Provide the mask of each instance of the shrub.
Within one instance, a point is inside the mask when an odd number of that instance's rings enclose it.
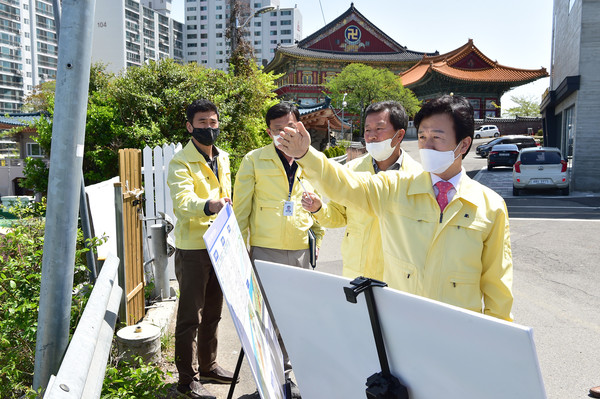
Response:
[[[165,397],[168,391],[168,386],[164,381],[165,373],[161,370],[159,366],[144,362],[142,358],[138,356],[129,362],[116,356],[107,367],[101,398],[105,399],[122,398],[138,398],[142,399],[149,398]]]
[[[30,387],[32,385],[35,353],[42,259],[45,223],[43,217],[45,213],[45,202],[29,206],[16,206],[9,210],[18,217],[11,230],[5,235],[0,235],[0,398],[18,398],[25,394],[32,394]],[[86,293],[87,270],[83,253],[88,250],[83,248],[83,236],[79,232],[76,259],[74,281],[75,288],[82,293]],[[72,332],[77,324],[89,295],[74,295],[72,302],[71,325]]]
[[[344,155],[346,153],[346,149],[344,146],[338,145],[340,146],[330,147],[324,150],[323,152],[328,158],[332,158]]]

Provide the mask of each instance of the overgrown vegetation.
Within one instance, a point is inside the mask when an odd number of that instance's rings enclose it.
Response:
[[[18,218],[6,235],[0,235],[0,398],[20,398],[23,394],[36,395],[31,390],[33,379],[39,298],[40,298],[41,271],[45,224],[43,219],[45,212],[45,202],[24,206],[17,206],[10,209]],[[85,263],[85,249],[83,243],[83,237],[80,232],[78,238],[74,279],[74,290],[82,294],[73,296],[71,308],[71,327],[73,331],[82,313],[89,296],[86,289],[88,272]]]
[[[250,150],[265,145],[270,141],[265,131],[264,115],[267,109],[277,101],[273,92],[275,75],[262,73],[252,62],[242,76],[206,68],[193,63],[180,65],[169,58],[138,67],[129,68],[122,74],[115,76],[107,72],[104,65],[94,64],[91,69],[87,113],[83,167],[86,186],[118,175],[118,149],[153,147],[167,143],[187,142],[189,135],[185,128],[185,108],[193,99],[208,98],[219,107],[221,133],[216,144],[230,154],[232,175],[236,172],[243,156]],[[51,153],[52,119],[54,112],[54,86],[41,86],[27,101],[30,109],[48,112],[49,118],[37,121],[38,142],[47,155]],[[46,192],[47,172],[44,165],[29,159],[27,163],[26,178],[22,185],[38,192]]]
[[[132,361],[128,361],[117,356],[114,356],[106,369],[105,381],[102,390],[101,398],[105,399],[122,398],[129,398],[152,399],[166,396],[168,392],[168,384],[164,383],[165,373],[157,366],[146,362],[140,357],[135,357]]]
[[[40,296],[42,257],[43,253],[46,203],[43,201],[25,206],[19,205],[9,209],[10,214],[17,216],[11,229],[4,235],[0,235],[0,399],[35,398],[38,394],[32,390],[39,300]],[[148,398],[165,397],[168,385],[164,382],[165,374],[159,366],[145,363],[140,357],[130,361],[123,360],[116,351],[108,364],[102,394],[102,398]],[[88,281],[88,270],[86,265],[84,241],[82,233],[78,230],[71,315],[71,337],[79,321],[91,292],[91,285]],[[172,345],[172,336],[164,339],[163,346]],[[95,239],[91,246],[99,245],[99,241]]]

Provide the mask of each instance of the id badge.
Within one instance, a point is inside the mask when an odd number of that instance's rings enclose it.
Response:
[[[283,215],[286,216],[293,216],[294,202],[292,201],[285,201],[283,211]]]

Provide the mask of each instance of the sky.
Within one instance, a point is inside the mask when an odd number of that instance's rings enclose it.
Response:
[[[548,0],[505,0],[501,1],[479,0],[460,0],[456,1],[440,0],[354,0],[355,8],[382,31],[398,43],[413,51],[446,53],[463,45],[472,38],[476,47],[491,59],[505,66],[528,69],[537,69],[544,67],[550,73],[552,22],[552,2]],[[280,7],[285,8],[298,6],[303,18],[302,38],[306,37],[320,29],[350,8],[351,0],[280,0]],[[549,84],[549,77],[509,91],[500,99],[504,110],[514,105],[510,96],[532,96],[538,102]],[[172,0],[172,18],[184,22],[184,0]]]

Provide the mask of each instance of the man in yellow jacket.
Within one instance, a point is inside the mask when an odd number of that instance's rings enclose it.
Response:
[[[169,165],[167,182],[173,202],[173,208],[177,221],[175,227],[175,270],[180,292],[175,331],[175,361],[179,374],[178,392],[186,397],[210,399],[216,398],[204,388],[201,382],[232,383],[234,374],[221,368],[216,362],[217,350],[217,329],[221,316],[223,296],[203,239],[203,235],[224,205],[231,201],[231,178],[228,154],[213,145],[219,133],[219,117],[217,107],[209,100],[197,100],[188,106],[186,112],[187,120],[186,127],[192,138],[181,151],[175,154]],[[197,367],[193,360],[194,350],[197,356]]]
[[[234,189],[234,212],[245,242],[249,241],[251,258],[253,262],[258,259],[309,269],[310,261],[308,232],[310,228],[316,237],[317,254],[325,231],[313,218],[310,212],[303,209],[301,203],[304,190],[314,191],[313,186],[305,178],[302,171],[293,158],[287,156],[276,148],[272,143],[264,147],[252,151],[243,158],[237,174]],[[266,116],[267,131],[270,137],[276,142],[284,128],[295,128],[300,118],[298,109],[290,103],[282,102],[268,109]],[[277,331],[278,340],[284,356],[284,364],[286,375],[291,369],[290,360],[278,330]],[[292,398],[300,397],[297,388],[292,381]]]
[[[383,280],[384,260],[379,222],[377,217],[355,207],[347,207],[333,200],[328,203],[322,203],[316,194],[310,193],[308,197],[303,198],[302,203],[303,207],[312,212],[316,219],[323,227],[332,228],[346,227],[341,247],[343,263],[343,276],[350,278],[363,276],[379,280]],[[421,165],[400,148],[400,144],[404,138],[408,117],[402,104],[395,101],[384,101],[369,105],[366,110],[364,137],[368,154],[348,162],[347,167],[354,171],[374,174],[385,171],[401,171],[409,173],[417,173],[422,171]]]
[[[424,172],[416,174],[396,173],[381,173],[371,176],[356,173],[331,163],[320,153],[310,148],[310,137],[302,125],[298,124],[297,129],[286,129],[281,135],[280,149],[296,159],[304,169],[304,173],[329,197],[347,206],[357,207],[378,216],[381,226],[385,264],[383,279],[392,288],[419,295],[506,320],[512,320],[511,309],[513,301],[512,288],[513,271],[508,218],[506,206],[502,198],[492,190],[470,179],[462,167],[462,159],[470,149],[474,130],[473,108],[464,97],[446,95],[427,102],[415,117],[421,161]]]
[[[252,260],[258,259],[307,268],[309,267],[309,253],[308,230],[312,229],[316,237],[316,244],[319,248],[325,231],[314,219],[310,213],[302,208],[301,201],[304,190],[314,191],[313,186],[304,176],[302,170],[291,157],[288,157],[271,144],[252,151],[243,158],[235,180],[233,208],[245,242],[249,242]],[[284,127],[295,126],[299,119],[299,113],[296,107],[290,103],[282,102],[270,108],[266,113],[267,132],[275,141]]]

